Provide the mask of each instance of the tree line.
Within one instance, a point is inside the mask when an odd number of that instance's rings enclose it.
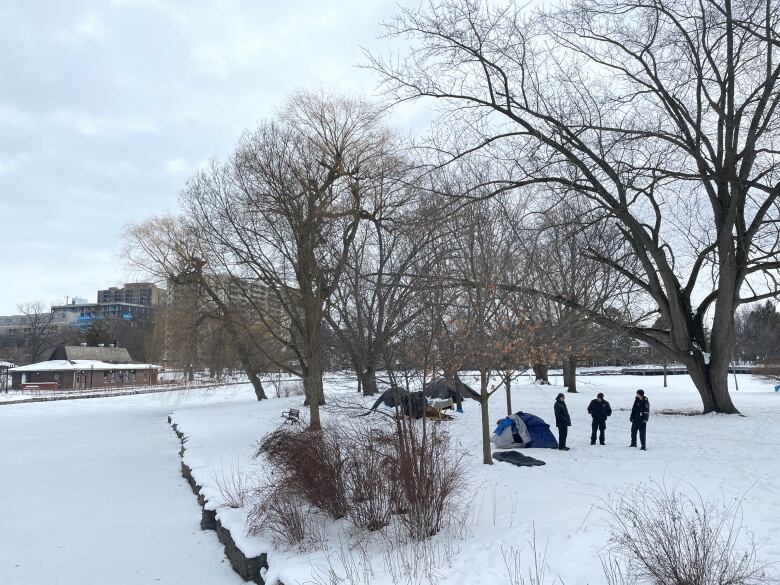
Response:
[[[570,385],[579,354],[607,332],[644,341],[669,360],[684,363],[701,396],[704,412],[736,413],[726,381],[734,351],[735,317],[742,306],[777,297],[778,250],[777,85],[778,7],[768,0],[652,0],[574,0],[556,8],[537,10],[476,0],[442,0],[403,10],[387,26],[387,38],[400,41],[399,54],[367,54],[367,66],[378,74],[389,101],[427,100],[440,107],[431,138],[412,143],[389,130],[383,104],[327,92],[300,91],[280,111],[243,135],[232,155],[193,175],[181,192],[181,212],[128,227],[127,254],[134,263],[190,292],[200,308],[188,313],[195,331],[213,322],[229,339],[259,398],[265,397],[259,374],[273,367],[302,377],[316,429],[322,394],[322,374],[339,347],[366,393],[375,393],[377,372],[421,368],[454,377],[462,367],[480,371],[482,397],[496,391],[488,382],[499,371],[509,383],[515,371],[531,365],[541,378],[545,366],[562,359]]]

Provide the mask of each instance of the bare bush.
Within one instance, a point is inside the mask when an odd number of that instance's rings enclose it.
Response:
[[[465,484],[459,457],[453,457],[449,447],[449,436],[440,425],[402,418],[393,426],[382,426],[365,419],[352,419],[351,424],[326,425],[321,432],[295,428],[282,428],[268,435],[261,441],[257,454],[267,460],[270,473],[276,479],[257,492],[257,504],[253,513],[256,523],[262,528],[261,515],[275,505],[268,502],[269,498],[288,497],[299,505],[309,505],[324,511],[335,519],[346,517],[354,526],[372,531],[381,530],[390,523],[393,514],[398,514],[398,524],[411,539],[425,539],[440,531],[445,523],[447,507],[459,497]],[[294,513],[287,507],[271,511],[284,517],[280,524],[292,534],[291,541],[298,537],[296,524],[286,518]]]
[[[323,518],[311,505],[298,495],[295,489],[287,484],[285,478],[268,474],[250,496],[252,504],[247,521],[248,533],[252,535],[263,533],[269,536],[277,547],[295,547],[299,550],[310,550],[322,548],[325,541],[325,531]]]
[[[277,472],[283,477],[288,488],[306,501],[337,519],[345,517],[348,507],[347,495],[344,473],[346,457],[341,433],[336,428],[328,428],[321,431],[314,431],[306,429],[278,429],[263,439],[257,453],[266,457]]]
[[[345,483],[350,496],[350,503],[347,514],[353,525],[373,531],[382,529],[389,523],[393,509],[397,508],[398,490],[395,472],[396,457],[394,436],[383,429],[361,424],[350,428],[348,443],[359,447],[350,449],[346,455],[347,463],[345,470]]]
[[[223,504],[232,508],[243,508],[246,502],[250,489],[250,481],[246,473],[236,461],[226,470],[223,465],[218,474],[215,470],[214,478]]]
[[[526,566],[522,558],[522,549],[514,547],[506,549],[502,548],[502,554],[506,568],[509,581],[509,585],[545,585],[549,582],[548,579],[550,572],[549,566],[547,562],[547,546],[542,549],[539,548],[536,541],[536,533],[534,528],[532,537],[529,543],[532,555],[532,562],[530,566]],[[554,579],[551,583],[556,583],[558,579]]]
[[[371,585],[375,580],[375,573],[370,555],[366,547],[360,545],[352,549],[345,548],[342,543],[341,548],[333,554],[327,554],[328,567],[324,568],[314,567],[312,585]]]
[[[617,495],[604,506],[610,517],[610,549],[602,564],[609,585],[766,585],[777,582],[776,577],[770,575],[770,567],[757,559],[755,546],[751,541],[746,549],[741,548],[742,541],[748,535],[742,522],[741,501],[737,500],[730,503],[707,501],[698,492],[692,497],[675,488],[652,482]]]
[[[435,534],[441,530],[445,516],[446,506],[456,500],[464,489],[466,480],[460,458],[454,457],[450,445],[449,435],[440,425],[427,423],[424,419],[418,421],[399,417],[396,422],[396,434],[398,457],[398,479],[409,510],[401,516],[401,523],[413,539],[425,539]]]

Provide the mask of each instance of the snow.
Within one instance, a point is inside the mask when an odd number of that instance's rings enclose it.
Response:
[[[200,509],[179,471],[179,442],[166,421],[169,412],[187,437],[185,459],[219,518],[248,557],[269,551],[268,581],[291,585],[316,582],[312,575],[345,558],[370,563],[372,585],[392,584],[387,566],[411,547],[387,549],[387,542],[375,534],[355,533],[343,522],[326,522],[322,528],[324,544],[305,550],[274,550],[265,538],[246,535],[246,509],[224,507],[216,479],[238,467],[249,474],[261,472],[252,459],[258,439],[281,423],[281,412],[302,403],[301,395],[257,402],[248,384],[228,388],[109,398],[0,406],[0,499],[4,504],[0,553],[0,583],[19,585],[81,585],[145,583],[237,585],[243,581],[232,571],[213,532],[199,530]],[[454,526],[424,543],[427,559],[441,575],[438,583],[462,582],[476,585],[508,582],[502,550],[520,549],[523,560],[531,559],[529,543],[534,533],[553,573],[570,585],[603,584],[599,558],[607,538],[602,500],[613,492],[652,479],[716,498],[743,498],[744,522],[754,533],[763,561],[780,562],[780,476],[776,452],[780,431],[780,393],[773,392],[774,382],[753,375],[738,375],[740,391],[732,395],[745,416],[675,416],[658,414],[665,410],[686,411],[700,409],[699,397],[687,376],[670,376],[666,390],[661,377],[589,376],[578,379],[579,393],[566,395],[573,423],[568,437],[572,451],[534,450],[528,453],[548,463],[540,468],[518,468],[505,464],[481,465],[479,405],[467,399],[464,414],[448,423],[458,453],[463,453],[472,492],[462,501],[452,503]],[[553,376],[553,386],[538,386],[525,377],[513,383],[513,406],[552,421],[553,398],[561,389],[559,376]],[[652,405],[647,453],[627,448],[629,431],[628,411],[636,388],[644,388]],[[615,410],[607,425],[607,446],[590,446],[587,403],[601,390]],[[325,386],[328,395],[356,396],[356,384],[349,376],[328,376]],[[491,403],[491,421],[505,415],[504,391],[497,392]]]
[[[746,417],[718,415],[692,416],[662,415],[658,411],[694,411],[700,409],[700,400],[688,376],[670,376],[669,388],[662,388],[663,378],[611,375],[579,378],[580,393],[566,395],[573,422],[568,438],[572,451],[534,450],[527,453],[548,462],[543,468],[518,468],[499,463],[489,467],[482,464],[478,404],[466,400],[464,414],[448,424],[457,444],[464,453],[472,492],[467,501],[452,505],[458,519],[453,529],[432,538],[428,546],[441,552],[440,583],[457,582],[492,585],[508,582],[502,550],[520,549],[523,560],[531,559],[529,543],[535,533],[540,548],[547,548],[551,573],[566,582],[580,585],[604,583],[599,557],[608,538],[602,501],[612,493],[651,480],[679,486],[683,491],[699,490],[707,498],[743,498],[744,522],[755,535],[763,561],[780,562],[780,471],[775,463],[780,423],[780,395],[773,392],[773,382],[755,376],[739,375],[739,390],[733,398]],[[368,556],[372,569],[371,584],[383,585],[394,582],[387,571],[386,543],[373,535],[350,532],[343,522],[331,522],[325,527],[326,543],[312,551],[274,550],[263,538],[246,536],[246,510],[223,507],[215,477],[224,470],[237,467],[253,473],[252,458],[258,439],[281,423],[280,412],[301,405],[301,396],[254,403],[248,388],[231,403],[174,411],[174,420],[187,437],[185,459],[224,525],[230,528],[240,547],[250,555],[269,551],[269,583],[280,579],[287,585],[310,583],[314,572],[324,570],[346,552],[353,560]],[[553,401],[561,386],[537,386],[526,379],[514,382],[512,408],[538,414],[551,423]],[[646,390],[653,412],[648,427],[648,452],[628,448],[630,423],[627,417],[637,388]],[[590,423],[586,404],[601,390],[615,411],[607,423],[607,446],[589,445]],[[326,393],[354,391],[355,386],[343,377],[326,380]],[[504,415],[505,395],[499,390],[491,404],[491,421]],[[472,508],[467,522],[465,508]]]
[[[12,368],[8,371],[12,373],[25,372],[58,371],[78,371],[94,369],[95,370],[131,370],[160,369],[161,366],[151,364],[139,363],[112,363],[95,360],[50,360]]]
[[[205,407],[226,400],[218,392],[192,391],[122,397],[0,406],[0,500],[3,504],[0,555],[0,583],[11,585],[133,585],[159,583],[170,585],[239,585],[244,581],[232,571],[213,532],[200,531],[200,508],[180,472],[179,442],[167,423],[167,416],[174,408]]]

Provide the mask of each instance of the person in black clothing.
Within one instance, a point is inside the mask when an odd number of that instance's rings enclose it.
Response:
[[[606,419],[613,413],[610,404],[604,399],[604,393],[598,393],[596,399],[592,400],[588,406],[587,411],[592,417],[592,424],[591,445],[595,445],[596,441],[597,431],[599,431],[599,439],[600,445],[605,445],[605,439]]]
[[[571,426],[571,421],[565,401],[565,396],[563,393],[559,393],[555,402],[554,408],[556,427],[558,428],[559,436],[559,450],[563,450],[567,451],[570,449],[566,446],[566,442],[568,431],[568,427]]]
[[[631,429],[631,442],[630,447],[637,447],[637,433],[639,433],[641,446],[641,450],[646,450],[646,428],[650,412],[649,400],[645,396],[644,390],[640,389],[637,392],[634,404],[631,411],[630,420],[632,424]]]

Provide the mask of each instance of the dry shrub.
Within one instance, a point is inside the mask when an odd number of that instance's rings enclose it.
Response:
[[[563,581],[558,578],[548,581],[550,574],[550,568],[547,562],[547,545],[541,550],[537,544],[535,526],[534,527],[529,544],[532,555],[531,565],[527,566],[523,561],[522,549],[514,547],[502,548],[502,554],[507,572],[509,585],[543,585],[559,583],[563,585]]]
[[[307,544],[312,548],[319,547],[324,539],[322,525],[307,503],[279,478],[273,479],[267,478],[266,482],[254,492],[254,505],[248,517],[249,533],[254,535],[263,532],[269,535],[276,546],[285,547],[301,546]]]
[[[222,465],[219,473],[215,472],[215,481],[223,504],[232,508],[243,508],[250,492],[249,480],[239,464],[234,462],[227,471]]]
[[[403,499],[402,505],[406,505],[407,509],[400,519],[409,536],[417,540],[428,538],[441,530],[445,517],[446,506],[453,503],[464,490],[466,481],[463,471],[460,457],[454,456],[450,447],[449,435],[440,424],[430,424],[423,419],[419,421],[403,418],[396,420],[396,436],[398,456],[397,473]]]
[[[287,489],[291,490],[306,501],[337,519],[344,517],[348,508],[347,493],[344,472],[346,457],[341,435],[336,428],[325,428],[321,431],[314,431],[306,429],[283,428],[275,431],[262,440],[257,453],[266,457],[276,473],[282,478]]]
[[[347,435],[349,439],[345,444],[354,446],[346,453],[347,463],[345,469],[345,482],[350,498],[347,516],[353,525],[373,531],[382,529],[388,524],[397,502],[397,484],[394,480],[394,468],[397,457],[395,451],[395,443],[393,435],[382,429],[360,424],[349,428]]]
[[[384,427],[366,419],[352,419],[337,426],[329,425],[318,431],[299,428],[282,428],[268,435],[261,441],[257,455],[265,458],[271,478],[257,493],[257,502],[251,524],[258,531],[267,523],[261,517],[269,511],[275,515],[274,528],[289,526],[291,534],[286,540],[296,542],[299,537],[297,518],[287,519],[293,512],[286,507],[278,511],[269,499],[285,497],[299,506],[310,505],[325,512],[335,519],[345,517],[356,527],[373,531],[381,530],[390,523],[394,513],[399,515],[399,523],[405,533],[415,539],[425,539],[440,531],[446,519],[446,507],[458,496],[465,483],[460,467],[460,458],[449,453],[449,437],[440,425],[404,419]]]
[[[742,522],[741,502],[725,503],[707,501],[697,492],[693,498],[676,489],[652,482],[617,495],[605,507],[610,517],[610,548],[608,556],[601,559],[608,585],[765,585],[778,582],[770,573],[770,567],[758,561],[753,543],[746,549],[740,549],[740,543],[747,534]]]

